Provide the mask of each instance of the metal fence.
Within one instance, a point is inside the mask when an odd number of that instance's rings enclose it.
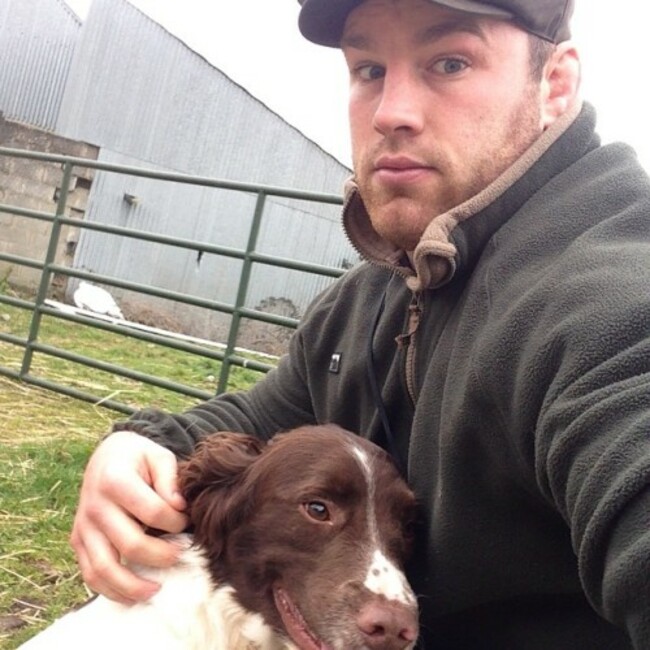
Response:
[[[133,407],[112,399],[107,399],[35,374],[32,362],[36,352],[200,399],[207,399],[214,394],[193,387],[74,353],[68,350],[39,342],[39,332],[43,315],[153,343],[219,361],[221,365],[216,394],[227,391],[231,367],[238,366],[264,373],[274,366],[257,359],[246,358],[235,348],[242,318],[293,328],[298,324],[295,319],[247,308],[245,304],[253,265],[262,264],[335,278],[343,274],[341,269],[263,254],[255,250],[264,214],[267,197],[282,197],[331,204],[341,204],[339,196],[137,168],[60,155],[5,148],[0,148],[1,156],[61,164],[61,182],[54,214],[0,203],[0,213],[6,213],[49,224],[49,244],[43,260],[0,252],[0,261],[41,271],[34,301],[0,293],[0,303],[31,311],[31,320],[26,338],[0,332],[0,341],[23,349],[21,368],[17,370],[0,364],[1,375],[129,414],[135,411]],[[248,193],[257,196],[246,248],[241,250],[193,240],[177,238],[136,229],[69,218],[65,214],[74,168],[100,170],[133,176]],[[55,262],[63,226],[94,230],[111,235],[170,245],[240,260],[242,265],[236,298],[233,305],[68,267]],[[47,297],[54,274],[90,281],[224,313],[232,317],[224,349],[212,349],[205,346],[130,327],[124,323],[99,320],[76,313],[65,312],[48,305]]]

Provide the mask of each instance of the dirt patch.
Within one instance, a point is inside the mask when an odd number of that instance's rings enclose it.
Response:
[[[244,319],[241,323],[238,339],[238,346],[272,355],[279,356],[287,352],[289,340],[294,332],[293,328],[248,319]],[[271,314],[292,318],[298,320],[300,316],[299,310],[289,299],[270,297],[261,301],[254,309]]]
[[[145,305],[138,305],[137,303],[129,301],[124,301],[121,305],[122,311],[126,320],[147,326],[164,330],[175,333],[184,333],[180,322],[168,315],[160,311],[151,308]]]
[[[0,634],[5,634],[14,632],[36,621],[41,621],[41,616],[45,609],[42,602],[37,602],[33,599],[17,597],[14,600],[7,613],[0,615]]]

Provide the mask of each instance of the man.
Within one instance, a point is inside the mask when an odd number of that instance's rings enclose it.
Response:
[[[348,235],[368,262],[349,272],[311,306],[279,367],[246,394],[223,395],[182,415],[170,416],[150,409],[137,414],[101,444],[88,465],[72,538],[83,574],[90,586],[120,600],[145,599],[157,586],[137,579],[118,563],[119,556],[160,566],[174,562],[174,548],[143,533],[141,524],[176,532],[184,527],[183,502],[175,491],[175,457],[187,453],[203,434],[216,429],[250,431],[264,437],[305,422],[335,422],[384,444],[404,469],[422,505],[424,518],[411,577],[421,598],[423,636],[431,648],[560,649],[650,648],[650,233],[650,181],[626,145],[599,145],[593,110],[578,99],[579,58],[569,39],[570,0],[303,0],[300,18],[302,34],[316,43],[341,47],[350,71],[350,117],[355,177],[348,187],[343,219]]]

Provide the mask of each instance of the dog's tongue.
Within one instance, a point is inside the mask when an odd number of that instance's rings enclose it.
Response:
[[[273,590],[276,607],[281,617],[287,633],[293,642],[297,645],[300,650],[330,650],[328,646],[321,642],[317,637],[310,629],[299,610],[293,603],[288,594],[281,588],[276,586]]]

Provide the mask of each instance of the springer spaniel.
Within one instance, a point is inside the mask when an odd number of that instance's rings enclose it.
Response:
[[[20,647],[24,650],[114,649],[119,650],[406,650],[413,648],[418,636],[417,601],[400,568],[408,553],[410,525],[415,517],[415,499],[386,453],[375,445],[334,425],[304,427],[277,435],[267,444],[252,436],[232,433],[213,434],[203,441],[189,460],[179,463],[180,488],[186,498],[194,535],[173,536],[185,549],[178,564],[170,569],[136,568],[139,573],[163,584],[160,590],[150,601],[126,607],[100,596],[78,610],[67,615]]]

